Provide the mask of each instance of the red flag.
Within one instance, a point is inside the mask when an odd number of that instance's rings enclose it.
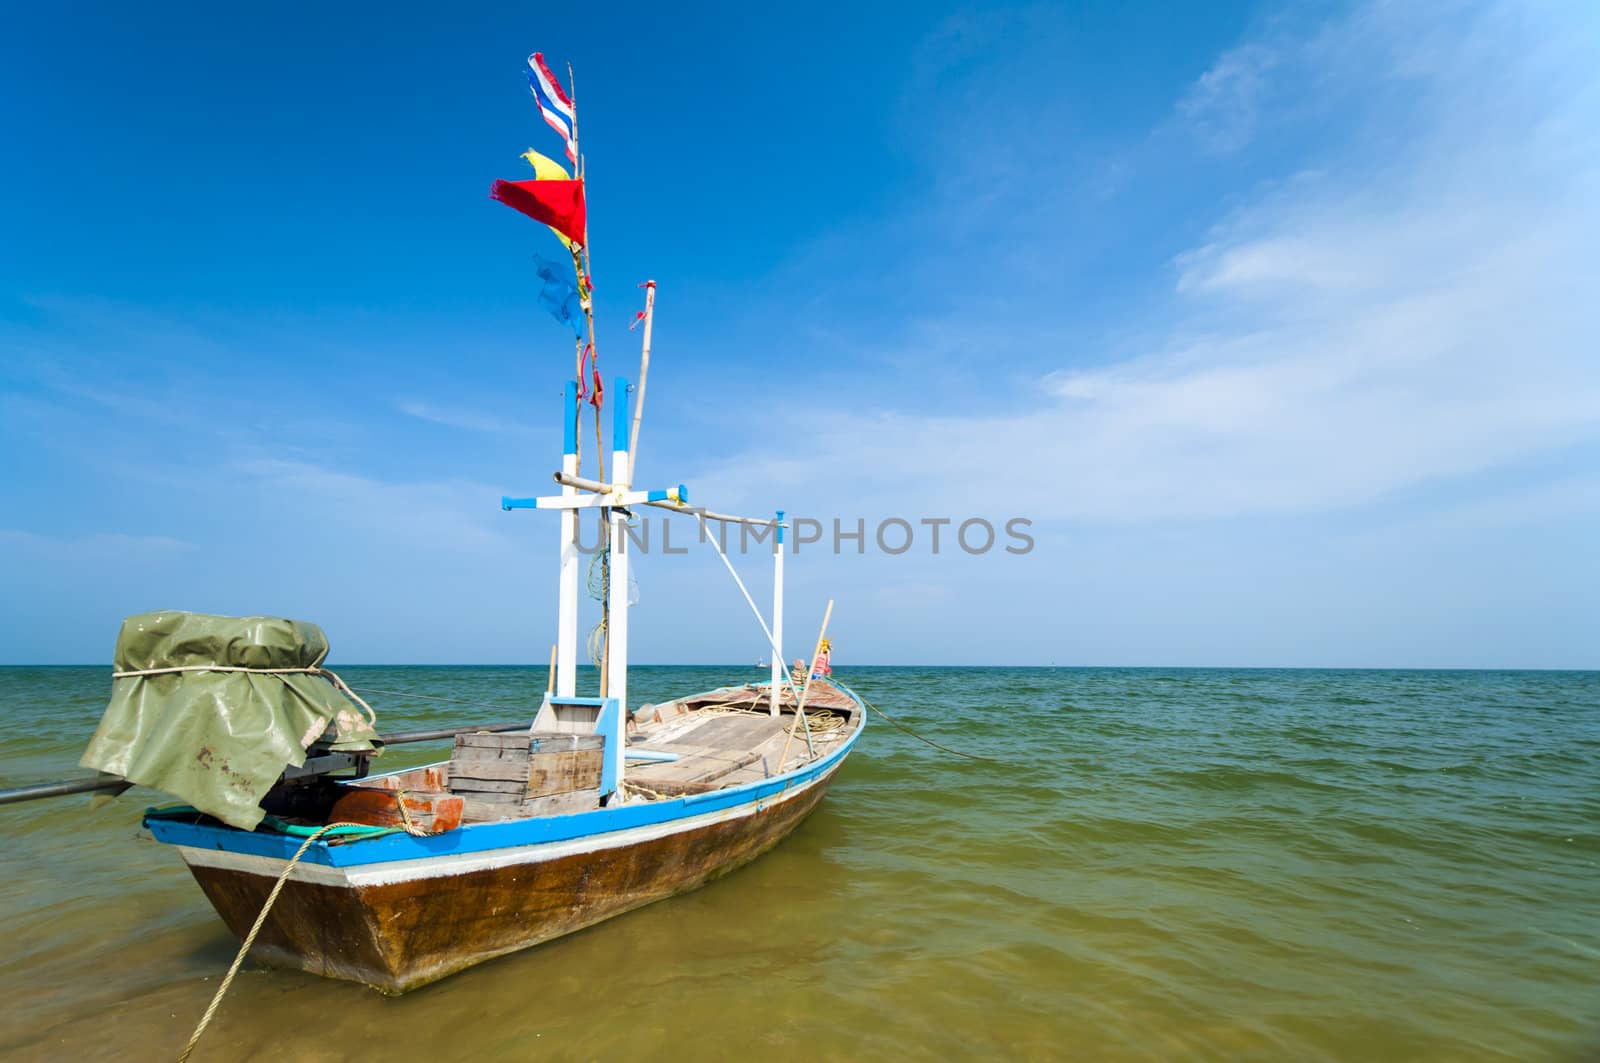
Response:
[[[585,240],[586,210],[582,180],[559,180],[495,181],[490,192],[491,197],[536,220],[553,228],[581,246]]]

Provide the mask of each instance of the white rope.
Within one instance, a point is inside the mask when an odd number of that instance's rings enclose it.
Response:
[[[720,545],[716,538],[707,534],[706,521],[708,515],[702,512],[696,514],[701,526],[701,538],[709,543],[722,561],[749,605],[764,633],[790,690],[794,695],[798,705],[799,693],[787,664],[782,659],[782,653],[760,610]]]
[[[363,709],[373,727],[377,726],[374,710],[335,673],[328,669],[316,666],[291,668],[257,668],[240,666],[192,665],[112,672],[112,678],[117,679],[203,671],[260,674],[309,674],[321,676],[330,680],[335,687]]]

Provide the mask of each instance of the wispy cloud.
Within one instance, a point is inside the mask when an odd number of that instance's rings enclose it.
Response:
[[[488,522],[501,515],[492,503],[500,494],[489,485],[458,481],[390,481],[304,461],[262,458],[234,462],[232,471],[255,482],[313,524],[318,536],[348,544],[348,535],[330,534],[330,528],[367,529],[390,545],[422,544],[453,550],[509,547],[509,540]]]
[[[527,426],[488,414],[477,408],[448,406],[411,400],[399,402],[396,408],[406,416],[434,424],[474,432],[514,436],[527,436],[532,433]]]
[[[1260,43],[1249,43],[1224,53],[1191,87],[1176,105],[1179,115],[1209,149],[1221,153],[1233,151],[1247,143],[1255,132],[1268,86],[1267,75],[1281,60],[1275,49]]]
[[[197,549],[194,543],[168,536],[142,536],[108,532],[69,536],[45,535],[21,530],[0,528],[0,545],[15,557],[24,557],[52,562],[80,563],[93,561],[147,559],[153,556],[166,557],[183,554]]]
[[[1119,521],[1305,512],[1360,505],[1421,485],[1482,472],[1600,438],[1600,308],[1587,293],[1600,289],[1600,106],[1600,76],[1577,45],[1550,45],[1574,27],[1523,18],[1514,7],[1485,8],[1448,31],[1430,27],[1425,62],[1405,49],[1407,28],[1382,4],[1321,28],[1304,46],[1267,56],[1248,42],[1221,59],[1203,96],[1239,109],[1296,109],[1295,86],[1310,84],[1354,98],[1349,110],[1405,132],[1375,155],[1373,130],[1357,130],[1344,151],[1318,156],[1315,170],[1294,159],[1216,219],[1205,242],[1176,257],[1174,291],[1159,313],[1175,323],[1153,342],[1131,327],[1134,344],[1107,343],[1095,369],[1064,369],[1045,378],[1045,400],[1020,395],[1004,415],[935,417],[893,409],[807,425],[827,485],[785,463],[726,464],[706,472],[729,491],[760,496],[755,479],[768,478],[852,509],[926,507],[934,484],[940,505],[971,510],[999,505],[1037,515]],[[993,345],[988,329],[940,319],[932,327],[977,352]],[[1403,81],[1410,102],[1401,114],[1372,108],[1364,92]],[[1273,69],[1270,84],[1239,71]]]

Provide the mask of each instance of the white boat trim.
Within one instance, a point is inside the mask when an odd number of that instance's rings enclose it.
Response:
[[[720,810],[620,830],[543,843],[456,854],[443,854],[414,859],[344,867],[306,862],[297,863],[288,876],[291,881],[354,888],[378,886],[465,874],[520,864],[533,864],[573,855],[634,845],[721,822],[742,818],[796,798],[829,779],[837,768],[837,764],[808,781],[774,794]],[[274,878],[281,874],[288,861],[283,858],[180,845],[178,851],[188,866],[221,869]]]

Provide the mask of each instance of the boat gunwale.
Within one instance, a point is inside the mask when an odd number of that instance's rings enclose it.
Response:
[[[330,843],[320,839],[309,846],[300,861],[334,867],[352,867],[569,841],[588,836],[598,836],[736,808],[812,782],[838,764],[853,748],[866,726],[866,706],[852,689],[833,683],[856,704],[858,721],[844,741],[822,757],[779,775],[708,792],[552,816],[540,816],[465,825],[440,834],[417,837],[402,832]],[[189,848],[218,850],[285,860],[291,859],[304,841],[299,837],[147,816],[142,821],[156,842]],[[383,774],[392,775],[417,770],[415,766]]]

